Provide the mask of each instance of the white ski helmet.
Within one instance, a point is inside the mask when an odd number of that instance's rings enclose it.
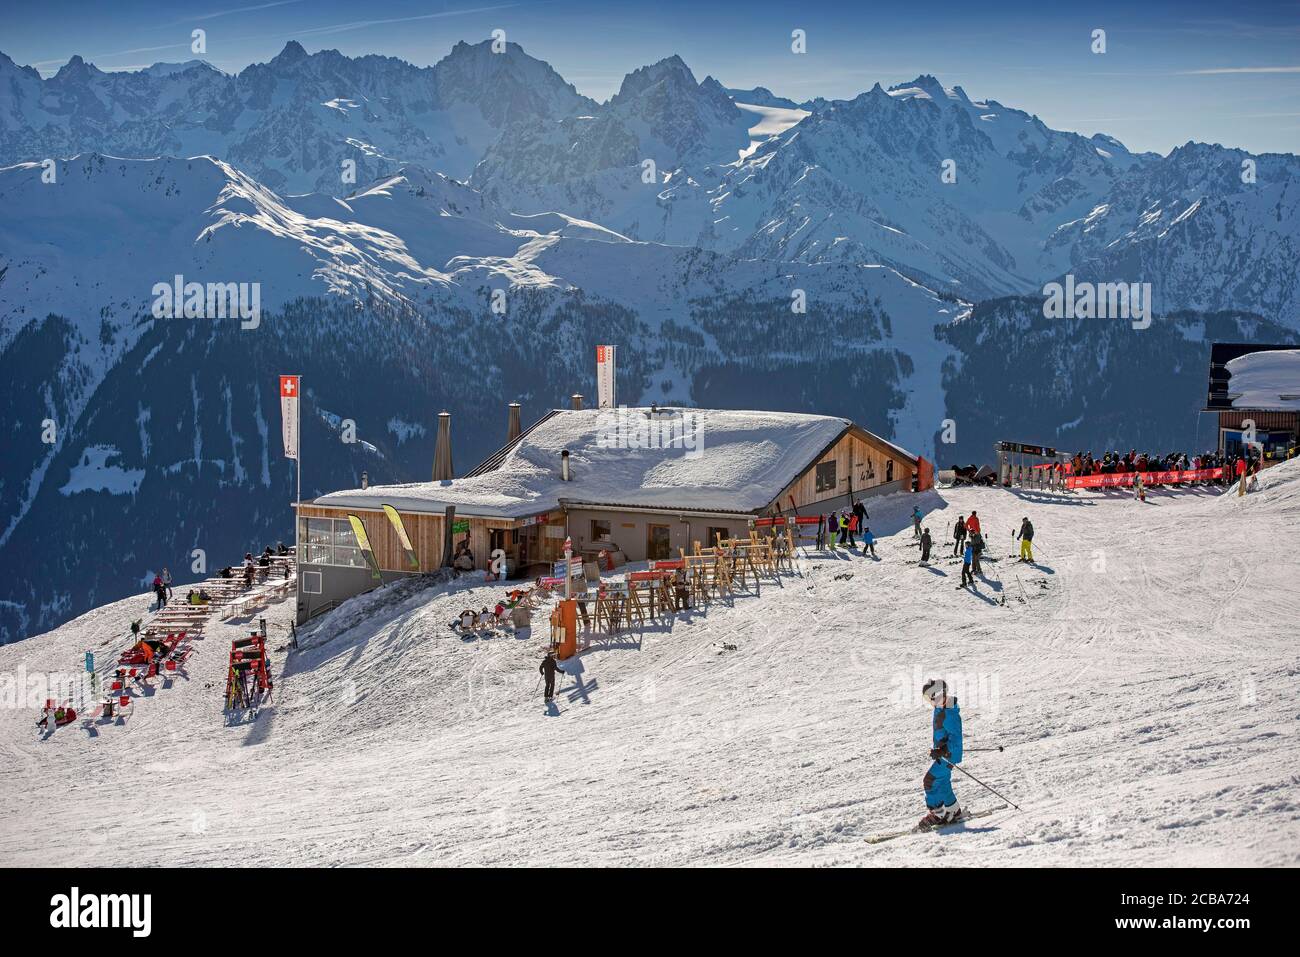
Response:
[[[947,696],[947,688],[946,683],[943,679],[937,678],[931,678],[924,682],[921,692],[923,699],[929,703],[935,704]]]

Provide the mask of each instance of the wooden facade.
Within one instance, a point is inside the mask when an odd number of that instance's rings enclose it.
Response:
[[[1300,413],[1291,411],[1269,411],[1234,410],[1219,412],[1219,428],[1240,429],[1247,419],[1253,422],[1257,430],[1289,430],[1294,432],[1300,429]]]
[[[530,564],[555,561],[562,553],[563,536],[547,531],[547,527],[564,526],[563,511],[556,511],[538,521],[505,518],[455,517],[454,524],[467,522],[469,543],[478,568],[487,568],[493,548],[502,547],[506,552],[510,568],[517,568],[522,561]],[[350,513],[361,518],[381,571],[412,572],[395,529],[382,509],[367,509],[352,507],[331,507],[303,504],[298,509],[300,519],[325,518],[345,521]],[[429,572],[437,569],[442,559],[445,521],[444,515],[398,511],[420,564],[418,571]],[[453,534],[453,547],[466,537],[465,531]]]
[[[903,453],[854,426],[848,430],[810,466],[782,491],[773,505],[782,510],[788,509],[791,495],[799,508],[852,496],[860,497],[882,491],[909,490],[916,470],[916,462]],[[819,467],[834,462],[834,482],[828,487],[819,480]],[[821,474],[825,478],[827,470],[823,469]]]

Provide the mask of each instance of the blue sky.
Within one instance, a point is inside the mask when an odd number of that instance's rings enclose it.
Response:
[[[852,97],[878,81],[887,86],[927,72],[977,98],[990,98],[1032,112],[1055,128],[1113,134],[1134,149],[1166,151],[1191,139],[1251,149],[1300,153],[1300,2],[1116,2],[1101,0],[1065,5],[1048,2],[874,4],[869,2],[835,3],[586,0],[377,0],[359,5],[355,0],[46,0],[9,8],[3,15],[0,51],[49,75],[75,53],[108,71],[190,58],[190,30],[207,30],[207,61],[231,73],[275,55],[289,39],[298,39],[310,52],[331,47],[350,55],[382,52],[423,66],[438,61],[457,40],[484,40],[497,27],[590,96],[605,100],[630,70],[677,52],[701,79],[710,73],[730,87],[765,86],[792,99]],[[806,30],[807,54],[790,52],[790,32]],[[1106,30],[1107,53],[1091,53],[1091,32]]]

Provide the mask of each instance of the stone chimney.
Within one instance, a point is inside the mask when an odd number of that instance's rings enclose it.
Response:
[[[446,411],[441,411],[438,417],[438,428],[435,447],[435,453],[432,477],[434,481],[448,480],[454,478],[454,470],[452,460],[450,425],[450,413]]]
[[[574,410],[581,410],[583,407],[583,395],[580,393],[576,393],[571,396],[571,408]]]
[[[511,402],[508,407],[508,419],[507,444],[512,443],[520,436],[521,432],[520,414],[521,408],[520,403],[516,402]]]
[[[361,473],[361,489],[367,489],[369,485],[368,474],[364,469]]]

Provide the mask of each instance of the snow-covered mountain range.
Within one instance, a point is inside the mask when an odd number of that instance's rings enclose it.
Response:
[[[0,486],[0,559],[10,573],[0,586],[0,640],[13,640],[133,590],[165,564],[183,582],[195,548],[222,564],[271,539],[289,539],[292,472],[279,450],[276,373],[304,374],[304,495],[371,480],[424,478],[431,463],[435,411],[452,411],[457,463],[465,468],[501,443],[507,401],[523,401],[526,420],[590,387],[592,345],[620,342],[620,399],[842,414],[944,463],[985,459],[991,442],[1007,436],[1088,448],[1139,441],[1122,417],[1154,390],[1171,399],[1203,392],[1206,343],[1217,339],[1293,341],[1296,328],[1297,158],[1190,144],[1165,157],[1131,153],[1113,139],[1053,131],[1035,117],[928,78],[851,99],[795,104],[761,88],[736,92],[673,56],[632,72],[608,103],[594,103],[516,45],[460,44],[429,69],[380,56],[353,58],[290,44],[275,58],[230,77],[199,61],[107,74],[76,57],[48,80],[0,55],[0,364],[8,453]],[[1052,325],[1031,294],[1063,272],[1105,281],[1152,281],[1159,323],[1145,333],[1101,320]],[[191,282],[256,290],[258,320],[158,315],[158,287]],[[1198,439],[1182,404],[1141,435],[1154,444],[1189,447]],[[947,418],[958,421],[956,446],[935,446]]]
[[[420,68],[384,55],[350,58],[331,50],[310,55],[295,41],[267,64],[254,64],[232,77],[200,61],[158,65],[145,71],[105,73],[75,56],[50,79],[0,53],[0,163],[68,156],[90,151],[128,157],[213,155],[228,161],[270,188],[288,192],[324,191],[340,194],[411,161],[464,179],[505,125],[522,119],[557,118],[595,106],[544,63],[528,56],[515,44],[495,55],[486,41],[474,46],[461,42],[434,67]],[[355,179],[343,177],[346,160],[356,162]]]

